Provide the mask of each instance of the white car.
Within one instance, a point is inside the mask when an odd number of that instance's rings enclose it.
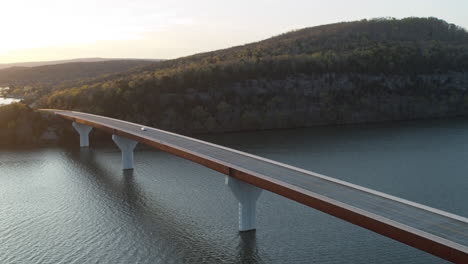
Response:
[[[147,130],[146,127],[141,127],[141,131],[146,131]]]

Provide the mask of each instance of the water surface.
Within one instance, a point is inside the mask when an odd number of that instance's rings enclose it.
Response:
[[[82,150],[78,148],[0,149],[0,263],[445,263],[438,258],[271,193],[264,191],[258,202],[257,223],[258,229],[255,233],[241,234],[237,232],[237,202],[224,183],[224,176],[199,165],[156,150],[141,148],[135,153],[136,169],[132,172],[121,172],[120,153],[116,147],[110,146]],[[468,213],[467,193],[468,187],[468,119],[456,119],[447,121],[425,121],[378,125],[335,127],[241,133],[203,136],[202,139],[228,146],[351,182],[467,217]]]

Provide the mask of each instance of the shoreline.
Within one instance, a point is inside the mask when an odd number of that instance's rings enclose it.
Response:
[[[204,138],[223,135],[229,135],[245,133],[279,132],[299,130],[304,130],[320,128],[321,129],[339,128],[376,127],[378,126],[389,127],[412,125],[419,123],[426,123],[462,120],[468,121],[468,116],[460,115],[454,116],[419,119],[399,120],[351,123],[339,124],[328,124],[304,127],[275,128],[265,129],[256,129],[213,132],[204,132],[186,133],[174,132],[185,136],[189,136],[197,138]],[[62,126],[57,129],[68,130],[67,133],[61,133],[64,137],[57,135],[57,138],[52,140],[44,140],[38,139],[39,142],[31,144],[20,144],[16,143],[12,144],[3,142],[0,142],[0,149],[33,148],[60,147],[73,147],[75,142],[70,142],[73,141],[78,140],[78,134],[75,138],[74,130],[70,135],[70,129]],[[91,134],[90,139],[93,143],[94,146],[103,147],[115,146],[111,139],[110,135],[97,129],[93,129],[93,131],[99,131]],[[140,144],[140,149],[142,145]]]

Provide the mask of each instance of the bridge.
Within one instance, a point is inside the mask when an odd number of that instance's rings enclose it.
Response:
[[[226,175],[226,183],[239,202],[239,228],[241,232],[255,229],[256,202],[263,189],[277,194],[403,243],[455,263],[468,263],[468,218],[456,215],[333,178],[236,150],[181,135],[120,120],[80,112],[56,110],[40,110],[52,113],[72,121],[73,126],[80,136],[80,147],[89,147],[89,134],[93,127],[112,134],[112,138],[122,152],[122,169],[133,169],[133,150],[139,142],[197,163]]]

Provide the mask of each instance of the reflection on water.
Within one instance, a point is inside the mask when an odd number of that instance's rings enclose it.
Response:
[[[258,254],[256,244],[256,234],[255,229],[254,231],[244,232],[239,233],[239,238],[238,253],[237,260],[241,263],[262,263],[261,258]]]
[[[114,147],[85,149],[71,148],[22,149],[0,150],[0,263],[445,263],[440,259],[265,191],[260,197],[257,208],[257,232],[237,233],[237,202],[224,183],[224,177],[218,173],[168,154],[144,148],[135,153],[135,171],[121,171],[121,153]],[[288,163],[466,216],[468,212],[466,197],[468,165],[465,161],[468,153],[468,126],[464,120],[453,120],[352,127],[335,127],[248,133],[237,133],[203,137],[208,140]]]

